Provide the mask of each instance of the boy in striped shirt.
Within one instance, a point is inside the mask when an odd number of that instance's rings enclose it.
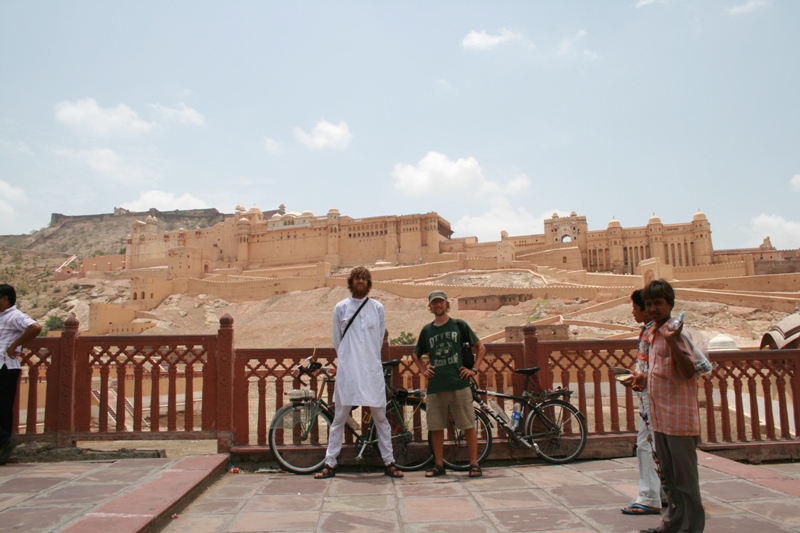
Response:
[[[645,287],[643,295],[646,309],[651,321],[643,335],[649,346],[649,371],[647,383],[656,448],[665,487],[671,503],[658,528],[642,530],[646,532],[663,533],[683,532],[698,533],[704,531],[705,515],[701,499],[696,450],[700,434],[700,419],[697,400],[698,390],[694,363],[690,356],[681,324],[673,330],[668,325],[675,299],[674,289],[666,280],[653,280]]]

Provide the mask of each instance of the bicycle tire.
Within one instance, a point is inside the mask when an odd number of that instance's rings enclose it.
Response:
[[[531,411],[526,420],[525,427],[525,436],[527,440],[531,440],[537,444],[539,456],[545,461],[555,464],[564,464],[574,460],[580,455],[586,445],[587,437],[587,431],[585,419],[578,409],[568,402],[552,399],[537,405],[537,409]]]
[[[448,426],[444,434],[444,443],[443,462],[445,467],[458,471],[465,471],[469,469],[470,465],[469,455],[465,438],[464,431],[456,429],[453,418],[449,416]],[[491,452],[492,442],[492,427],[487,417],[479,408],[474,407],[478,445],[478,464],[482,464]],[[429,443],[433,452],[432,440],[429,433]]]
[[[296,405],[288,404],[281,408],[272,419],[269,432],[269,444],[271,452],[280,465],[285,469],[296,474],[310,474],[322,468],[327,451],[329,430],[332,422],[330,415],[319,406],[313,403],[304,403]]]
[[[425,443],[424,438],[427,434],[426,405],[423,400],[412,398],[401,399],[389,401],[386,408],[386,416],[391,428],[392,443],[394,460],[398,469],[406,471],[421,469],[433,459],[433,455],[429,446]]]

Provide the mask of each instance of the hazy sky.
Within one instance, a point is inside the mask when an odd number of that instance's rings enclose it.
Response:
[[[47,226],[52,212],[70,215],[107,213],[120,206],[134,210],[212,207],[231,214],[237,205],[324,214],[333,207],[354,218],[435,211],[452,222],[456,237],[476,235],[481,242],[498,240],[503,229],[512,235],[539,234],[551,213],[586,215],[590,230],[603,230],[614,217],[626,227],[643,226],[654,212],[666,224],[690,221],[698,208],[710,219],[715,249],[758,246],[767,235],[778,249],[800,248],[800,3],[794,0],[458,1],[70,1],[5,1],[0,2],[0,234],[26,233]]]

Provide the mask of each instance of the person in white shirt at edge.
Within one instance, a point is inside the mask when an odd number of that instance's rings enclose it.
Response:
[[[348,277],[348,287],[352,296],[338,303],[335,307],[333,315],[333,341],[337,354],[337,368],[328,372],[337,377],[334,391],[335,413],[330,429],[324,468],[314,476],[318,479],[334,477],[337,459],[342,447],[344,427],[354,406],[369,407],[378,435],[378,446],[385,465],[384,474],[394,478],[401,478],[404,474],[395,466],[391,441],[391,429],[386,417],[386,393],[383,370],[381,363],[381,350],[385,333],[385,317],[383,304],[367,296],[373,284],[369,270],[363,267],[355,267]],[[352,323],[345,333],[348,323],[352,319]],[[363,308],[358,311],[363,302]]]
[[[654,458],[654,440],[653,431],[650,425],[650,404],[646,386],[649,369],[648,356],[649,347],[646,342],[642,340],[642,333],[646,324],[650,322],[650,318],[645,309],[642,289],[637,289],[631,294],[632,314],[636,322],[642,324],[637,347],[637,360],[635,364],[634,380],[623,382],[624,386],[633,388],[637,393],[639,400],[639,411],[640,417],[637,438],[637,445],[636,452],[639,469],[639,492],[635,502],[621,509],[622,514],[634,515],[661,514],[662,507],[666,507],[667,498],[661,485]]]
[[[13,410],[21,368],[18,356],[21,345],[37,337],[43,328],[34,320],[16,308],[16,293],[13,286],[6,284],[0,284],[0,464],[5,464],[8,460],[14,447],[13,430]]]

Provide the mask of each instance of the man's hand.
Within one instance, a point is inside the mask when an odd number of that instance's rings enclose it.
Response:
[[[459,371],[459,375],[462,379],[466,380],[470,378],[470,377],[474,377],[477,376],[477,372],[475,372],[471,369],[462,366]]]
[[[424,371],[421,373],[424,375],[429,379],[434,377],[435,373],[435,371],[431,364],[427,364]]]
[[[647,373],[634,372],[634,379],[629,382],[624,386],[630,386],[635,391],[639,392],[643,391],[647,384]]]

